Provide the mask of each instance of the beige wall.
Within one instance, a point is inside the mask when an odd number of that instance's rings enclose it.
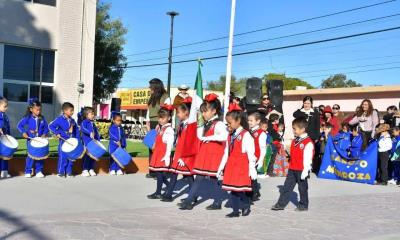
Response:
[[[96,0],[57,0],[57,5],[56,7],[33,3],[20,0],[0,0],[0,94],[3,94],[3,52],[5,44],[14,45],[25,47],[45,49],[51,49],[55,51],[55,61],[53,95],[53,104],[44,104],[43,111],[46,118],[50,121],[56,116],[60,114],[62,102],[68,101],[74,104],[77,111],[79,106],[88,105],[92,105],[93,89],[94,47],[95,34]],[[9,114],[14,134],[16,133],[15,126],[25,110],[27,103],[15,102],[10,102],[9,107]],[[85,85],[85,93],[79,96],[77,89],[77,84],[81,78]],[[83,3],[85,3],[85,13],[83,14]],[[82,45],[82,58],[81,55],[81,43]]]
[[[332,107],[333,104],[339,104],[341,107],[341,111],[346,112],[354,112],[356,108],[360,104],[363,99],[370,99],[373,104],[375,109],[377,109],[381,112],[385,112],[387,107],[391,105],[395,105],[398,106],[400,99],[400,89],[396,91],[391,91],[382,89],[378,92],[356,92],[359,90],[357,89],[353,92],[349,92],[341,93],[339,89],[336,93],[322,94],[324,93],[309,93],[308,95],[306,90],[303,94],[296,95],[290,94],[292,95],[284,95],[283,110],[284,112],[286,129],[285,134],[285,139],[293,139],[291,124],[293,120],[293,112],[302,106],[302,99],[307,95],[313,97],[314,101],[314,106],[317,107],[319,105],[329,105]]]

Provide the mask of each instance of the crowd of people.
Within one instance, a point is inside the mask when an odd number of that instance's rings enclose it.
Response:
[[[149,82],[151,95],[148,102],[147,121],[148,130],[155,129],[156,135],[153,146],[149,150],[149,173],[147,177],[156,179],[156,190],[147,198],[170,202],[175,200],[174,192],[179,175],[183,175],[183,179],[188,185],[188,196],[177,205],[183,210],[191,210],[199,200],[201,187],[207,183],[213,187],[206,188],[214,202],[205,209],[210,210],[220,210],[224,195],[223,191],[230,193],[232,213],[228,214],[229,218],[249,215],[252,202],[260,200],[261,194],[257,178],[285,176],[286,178],[280,197],[271,210],[283,210],[288,203],[291,194],[296,184],[298,184],[300,199],[297,211],[308,211],[308,179],[311,171],[318,173],[326,145],[329,139],[347,154],[349,161],[357,160],[368,146],[368,142],[376,140],[378,144],[378,171],[376,183],[382,185],[390,183],[400,185],[400,115],[396,106],[387,107],[387,112],[380,121],[379,113],[368,99],[362,101],[354,114],[346,116],[341,112],[338,104],[314,107],[313,99],[309,96],[304,97],[302,107],[293,113],[294,120],[292,124],[294,138],[287,152],[283,136],[285,129],[283,114],[278,110],[282,107],[272,105],[268,95],[263,95],[259,106],[250,111],[242,99],[232,96],[225,119],[223,119],[223,108],[217,95],[212,93],[205,96],[202,103],[196,106],[187,92],[188,86],[180,86],[180,92],[172,103],[161,80],[153,79]],[[36,99],[30,99],[26,113],[18,124],[18,130],[28,143],[36,137],[46,137],[51,133],[59,139],[58,156],[58,177],[71,177],[73,163],[62,150],[63,143],[70,138],[81,139],[85,146],[93,139],[101,140],[94,121],[94,109],[88,106],[81,111],[77,122],[73,119],[74,107],[69,101],[62,104],[62,114],[48,124],[41,112],[41,103]],[[111,155],[118,148],[126,148],[126,136],[121,126],[122,118],[120,113],[113,113],[109,134],[110,138],[109,151]],[[43,177],[43,159],[35,159],[28,155],[26,160],[25,177]],[[6,114],[8,103],[5,98],[0,98],[0,135],[10,134],[10,124]],[[94,169],[95,158],[85,152],[82,176],[96,176]],[[121,167],[110,156],[110,175],[124,175]],[[1,159],[1,177],[8,178],[8,161]],[[197,126],[198,117],[202,117],[203,125]],[[171,122],[175,114],[176,122]]]

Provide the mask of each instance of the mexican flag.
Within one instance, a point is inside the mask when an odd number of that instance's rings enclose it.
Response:
[[[195,91],[193,96],[187,128],[187,138],[184,145],[185,152],[183,157],[187,157],[192,156],[198,153],[200,142],[197,136],[197,132],[198,126],[202,125],[203,120],[201,115],[199,112],[200,106],[203,101],[203,94],[202,77],[201,70],[202,64],[200,60],[198,62],[198,69],[194,89]]]

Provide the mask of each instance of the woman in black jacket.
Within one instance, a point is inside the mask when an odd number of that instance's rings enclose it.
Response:
[[[319,113],[317,110],[313,109],[313,100],[311,96],[305,96],[303,100],[303,104],[302,108],[297,110],[293,113],[293,117],[297,119],[298,118],[304,118],[306,119],[308,124],[307,131],[308,134],[311,139],[313,139],[315,143],[319,138],[320,132],[320,118]]]

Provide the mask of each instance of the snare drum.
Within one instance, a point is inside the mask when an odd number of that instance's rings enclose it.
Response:
[[[127,151],[120,147],[119,146],[111,155],[111,156],[116,163],[122,168],[125,168],[133,159]]]
[[[74,161],[83,157],[85,153],[86,150],[81,141],[76,138],[68,138],[62,145],[62,152],[66,154],[69,160]]]
[[[97,161],[104,155],[107,151],[103,144],[99,141],[94,139],[93,140],[89,142],[86,146],[87,154],[92,158]]]
[[[0,158],[2,158],[4,160],[10,160],[13,156],[18,147],[18,141],[13,137],[9,135],[1,135],[0,138]]]
[[[33,159],[36,160],[42,160],[48,158],[49,154],[49,142],[46,138],[36,137],[29,140],[27,146],[28,156]]]

